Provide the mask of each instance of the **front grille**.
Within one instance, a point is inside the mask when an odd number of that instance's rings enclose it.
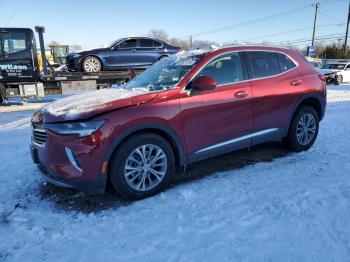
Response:
[[[32,123],[32,141],[34,145],[40,146],[44,146],[45,143],[47,138],[47,133],[45,129],[43,128],[43,124],[41,123]]]

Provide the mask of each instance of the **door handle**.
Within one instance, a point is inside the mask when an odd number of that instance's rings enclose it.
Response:
[[[239,91],[235,93],[234,96],[238,98],[243,98],[247,96],[249,94],[245,91]]]
[[[301,85],[302,83],[302,81],[300,80],[294,80],[290,82],[290,85],[297,86]]]
[[[136,52],[136,49],[131,49],[130,52]]]

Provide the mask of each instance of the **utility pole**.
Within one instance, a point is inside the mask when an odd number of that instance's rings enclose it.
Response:
[[[189,38],[189,46],[191,49],[193,42],[192,35],[190,35]]]
[[[347,43],[348,33],[350,18],[350,4],[349,2],[348,17],[346,30],[345,39],[343,51],[343,55],[345,56],[346,55],[347,47]]]
[[[316,3],[315,6],[315,10],[314,23],[313,28],[312,43],[312,47],[314,47],[315,36],[316,24],[318,11],[320,3]]]

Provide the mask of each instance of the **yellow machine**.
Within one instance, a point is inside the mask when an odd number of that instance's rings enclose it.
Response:
[[[50,65],[54,67],[58,67],[65,63],[66,62],[65,58],[69,53],[69,46],[67,45],[50,45],[49,48],[51,49],[46,49],[45,52],[46,58]],[[37,55],[39,70],[42,71],[43,67],[42,56],[40,50],[39,52],[38,50]]]

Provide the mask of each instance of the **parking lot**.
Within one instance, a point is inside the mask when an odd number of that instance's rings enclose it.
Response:
[[[128,260],[168,261],[214,260],[219,255],[222,261],[248,260],[253,261],[274,259],[280,261],[342,261],[349,256],[350,216],[350,160],[349,124],[350,85],[332,86],[328,88],[328,102],[325,120],[321,122],[319,138],[309,151],[297,154],[288,152],[281,144],[270,143],[203,161],[190,166],[184,174],[178,169],[178,177],[166,191],[153,197],[135,202],[125,201],[112,191],[103,196],[89,196],[78,191],[46,185],[30,159],[29,148],[31,132],[29,122],[34,109],[27,104],[14,112],[2,112],[0,118],[0,150],[2,157],[0,184],[0,260],[4,259],[9,261],[42,260],[50,261],[68,255],[71,261],[113,259],[117,261]]]

